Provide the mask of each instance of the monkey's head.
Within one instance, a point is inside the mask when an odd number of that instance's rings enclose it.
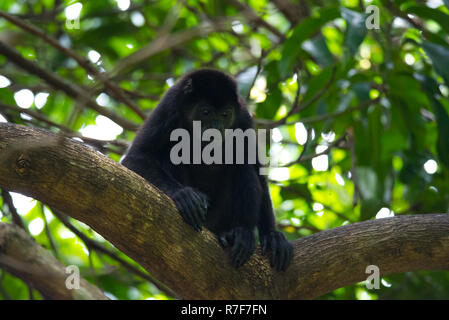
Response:
[[[220,131],[224,137],[224,130],[234,128],[237,116],[243,107],[238,92],[237,84],[233,78],[220,71],[209,69],[202,69],[189,73],[180,80],[178,85],[182,87],[182,101],[184,117],[186,121],[185,126],[191,130],[193,121],[201,121],[201,125],[202,131],[212,128]]]

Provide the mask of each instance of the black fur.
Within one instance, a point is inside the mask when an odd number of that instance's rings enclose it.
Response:
[[[177,128],[191,128],[191,121],[187,116],[194,105],[201,101],[207,101],[216,111],[232,104],[234,111],[234,122],[230,129],[240,128],[244,130],[253,127],[252,118],[239,96],[235,80],[222,72],[209,69],[202,69],[187,74],[169,89],[140,130],[122,163],[160,189],[173,199],[185,221],[196,230],[200,230],[203,225],[217,235],[222,245],[231,247],[231,259],[234,266],[238,267],[244,264],[256,249],[254,230],[257,226],[263,254],[271,248],[271,265],[279,270],[285,270],[292,259],[293,249],[282,233],[276,231],[273,211],[266,178],[258,174],[258,164],[253,165],[249,164],[175,165],[170,161],[170,149],[176,142],[170,142],[170,133]]]

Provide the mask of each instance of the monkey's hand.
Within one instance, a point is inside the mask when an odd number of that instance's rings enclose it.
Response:
[[[268,249],[271,249],[271,256],[270,261],[271,267],[275,267],[279,271],[285,271],[291,262],[293,255],[293,247],[291,244],[281,232],[277,231],[272,231],[267,234],[260,236],[260,243],[263,256],[266,253]]]
[[[253,231],[247,228],[240,227],[236,227],[230,231],[219,235],[219,241],[223,247],[231,246],[231,261],[233,266],[237,268],[245,264],[254,252],[256,247],[255,237]]]
[[[186,223],[187,223],[193,227],[195,231],[200,231],[203,224],[204,224],[206,216],[208,204],[207,196],[204,194],[190,187],[185,187],[175,192],[172,198]]]

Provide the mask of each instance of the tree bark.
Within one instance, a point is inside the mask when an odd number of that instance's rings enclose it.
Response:
[[[416,215],[381,219],[352,224],[318,233],[311,236],[298,239],[293,242],[295,254],[292,264],[286,272],[277,272],[271,269],[266,258],[261,256],[258,249],[246,265],[236,270],[230,266],[229,252],[220,247],[213,234],[206,230],[197,233],[183,222],[171,199],[133,172],[79,142],[44,131],[11,124],[0,124],[0,187],[30,196],[66,213],[90,226],[119,249],[139,263],[155,277],[186,299],[312,299],[343,286],[365,280],[368,276],[364,271],[369,264],[379,266],[381,275],[424,269],[447,269],[449,265],[449,214]]]
[[[108,299],[99,288],[95,287],[84,279],[79,278],[79,288],[71,288],[66,285],[67,278],[70,285],[76,285],[76,282],[72,283],[68,277],[73,275],[73,272],[66,273],[66,267],[63,265],[44,248],[37,244],[26,232],[16,225],[0,223],[0,265],[12,274],[22,279],[33,286],[47,298],[63,300],[106,300]]]

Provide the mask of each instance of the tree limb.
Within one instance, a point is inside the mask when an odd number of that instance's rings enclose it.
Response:
[[[0,187],[30,196],[66,213],[90,226],[120,250],[142,265],[149,272],[185,299],[313,299],[338,288],[367,279],[365,268],[372,263],[380,268],[381,275],[425,269],[447,269],[449,265],[449,214],[413,215],[367,221],[320,232],[293,242],[295,253],[294,260],[288,271],[279,273],[271,269],[266,258],[261,256],[258,250],[245,265],[237,270],[231,267],[228,251],[221,248],[212,233],[204,229],[199,234],[185,224],[169,198],[136,174],[80,143],[45,131],[6,123],[0,125]]]
[[[99,300],[106,300],[108,299],[99,289],[80,277],[79,289],[68,289],[66,285],[66,279],[70,274],[65,273],[66,268],[44,248],[35,242],[24,230],[17,226],[12,224],[0,223],[0,266],[4,268],[9,272],[30,284],[40,292],[47,298],[53,299],[76,300],[84,300],[88,299]]]

